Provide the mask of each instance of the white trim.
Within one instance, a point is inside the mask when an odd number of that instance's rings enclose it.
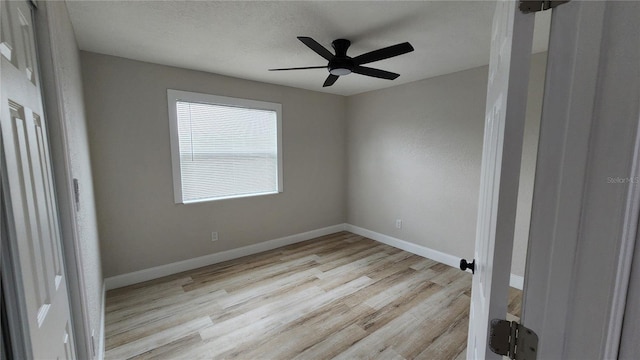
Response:
[[[510,275],[510,279],[509,283],[510,287],[517,288],[515,289],[523,290],[524,281],[524,277],[522,276],[516,275],[512,273]]]
[[[44,102],[44,112],[49,139],[49,155],[52,168],[57,203],[60,240],[63,251],[63,261],[66,270],[65,275],[73,330],[74,350],[78,359],[91,355],[90,333],[91,329],[83,261],[74,193],[72,162],[69,146],[72,132],[68,126],[69,115],[65,110],[65,99],[67,95],[60,79],[66,76],[60,64],[63,58],[58,41],[60,34],[60,11],[67,12],[67,6],[49,3],[35,11],[34,21],[41,92]],[[80,116],[85,116],[84,111]]]
[[[102,294],[101,314],[99,334],[99,343],[97,353],[97,360],[104,360],[105,350],[105,328],[106,306],[106,282],[103,281]]]
[[[627,293],[623,318],[622,323],[622,331],[619,337],[620,339],[619,350],[617,356],[620,359],[633,359],[640,351],[640,345],[637,340],[640,336],[640,324],[637,320],[640,316],[640,231],[636,231],[636,245],[633,251],[633,258],[631,266],[631,271],[627,288]]]
[[[618,255],[616,276],[614,282],[614,289],[610,316],[604,353],[604,358],[614,358],[618,357],[621,344],[621,338],[630,282],[634,252],[638,235],[638,224],[640,212],[640,185],[638,180],[640,179],[640,125],[636,131],[632,167],[628,177],[629,185],[625,210],[620,249]]]
[[[169,89],[167,90],[168,104],[168,114],[170,130],[170,144],[172,164],[173,185],[174,191],[174,200],[175,204],[182,203],[183,199],[181,184],[181,177],[179,139],[179,135],[177,119],[177,105],[176,107],[177,96],[173,94],[174,90]]]
[[[403,250],[417,255],[422,256],[441,263],[457,268],[459,267],[460,257],[438,251],[422,245],[420,245],[396,238],[350,224],[346,224],[345,230],[371,239]],[[522,276],[511,274],[510,279],[510,286],[522,290],[524,279]]]
[[[571,298],[575,282],[573,275],[579,246],[580,220],[585,192],[589,153],[589,141],[593,118],[600,53],[600,43],[606,4],[602,2],[581,2],[575,1],[553,9],[544,90],[542,115],[540,124],[538,149],[525,273],[527,278],[523,301],[521,322],[538,334],[540,342],[538,349],[538,358],[566,358],[565,350],[570,321],[568,317],[572,307]]]
[[[350,224],[347,224],[345,230],[371,239],[406,251],[418,255],[425,257],[456,268],[459,266],[460,258],[452,255],[448,254],[420,245],[386,235]]]
[[[638,106],[637,49],[630,48],[621,40],[637,32],[637,6],[626,7],[626,2],[589,2],[575,1],[553,9],[541,123],[530,232],[522,322],[539,335],[538,358],[618,358],[620,315],[624,308],[628,259],[620,255],[630,250],[637,217],[633,219],[634,208],[628,202],[633,196],[634,178],[624,182],[611,181],[609,177],[633,176],[634,148],[637,144]]]
[[[339,224],[327,227],[284,237],[221,252],[150,268],[130,273],[110,277],[105,279],[106,290],[109,290],[134,284],[170,275],[246,256],[274,249],[280,247],[304,241],[345,230],[345,224]]]
[[[275,194],[283,192],[283,161],[282,138],[282,105],[278,103],[269,102],[222,96],[178,90],[167,89],[168,113],[170,132],[170,138],[174,196],[174,202],[177,204],[186,204],[255,196]],[[267,192],[224,196],[185,201],[183,198],[182,187],[182,180],[179,135],[177,113],[177,101],[184,101],[192,103],[211,104],[240,108],[272,111],[276,113],[277,179],[277,190]]]
[[[212,254],[154,267],[138,271],[111,277],[105,279],[105,289],[109,290],[126,286],[218,263],[274,249],[280,247],[308,240],[318,237],[342,231],[348,231],[420,256],[457,268],[459,264],[460,258],[446,253],[376,232],[350,224],[339,224],[263,242],[256,244]],[[510,286],[521,290],[523,286],[523,277],[511,273]],[[101,347],[105,344],[101,343]]]

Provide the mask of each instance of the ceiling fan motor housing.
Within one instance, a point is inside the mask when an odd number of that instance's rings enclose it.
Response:
[[[329,62],[328,67],[331,74],[339,76],[350,74],[354,70],[355,65],[351,58],[346,55],[346,53],[351,43],[349,40],[343,39],[337,39],[332,42],[332,46],[335,51],[335,55]]]

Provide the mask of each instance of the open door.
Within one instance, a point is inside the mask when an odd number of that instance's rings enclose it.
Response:
[[[470,319],[467,353],[467,359],[501,359],[488,348],[489,326],[492,319],[504,319],[507,312],[507,298],[510,274],[524,128],[535,13],[523,14],[518,8],[518,2],[513,0],[502,0],[497,2],[493,20],[482,163],[475,250],[475,272],[472,284]]]
[[[75,359],[75,354],[66,279],[62,258],[58,211],[54,189],[47,131],[47,122],[44,116],[35,45],[31,3],[25,1],[1,1],[0,6],[1,31],[0,36],[0,133],[3,158],[0,162],[2,173],[3,211],[6,200],[7,210],[6,216],[8,240],[16,250],[15,264],[11,270],[21,281],[24,292],[19,301],[25,305],[26,319],[20,324],[27,335],[31,354],[21,354],[20,358],[49,359]]]
[[[638,306],[634,306],[635,294],[627,294],[630,273],[634,270],[634,247],[640,246],[637,236],[640,207],[640,135],[639,129],[640,103],[640,3],[636,1],[572,1],[554,9],[552,13],[547,66],[530,231],[522,319],[539,336],[538,359],[638,359],[638,351],[625,352],[625,345],[638,344],[638,335],[621,341],[621,332],[630,331],[638,324]],[[632,326],[622,322],[625,316],[632,316]],[[622,352],[617,352],[622,343]]]

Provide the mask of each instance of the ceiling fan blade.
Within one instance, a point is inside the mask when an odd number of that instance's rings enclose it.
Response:
[[[277,71],[294,70],[298,70],[315,69],[319,69],[323,68],[325,69],[328,67],[326,66],[313,66],[309,67],[303,67],[285,68],[269,69],[269,71]]]
[[[353,69],[353,73],[384,79],[393,80],[400,76],[399,74],[391,72],[378,69],[361,66],[357,66]]]
[[[409,42],[398,44],[366,53],[353,58],[354,64],[359,65],[369,63],[393,57],[407,53],[415,50]]]
[[[326,79],[323,85],[323,87],[327,87],[332,85],[336,82],[339,77],[340,76],[338,76],[331,74],[326,78]]]
[[[334,54],[313,39],[309,37],[305,37],[299,36],[298,39],[315,52],[327,60],[331,60],[334,56]]]

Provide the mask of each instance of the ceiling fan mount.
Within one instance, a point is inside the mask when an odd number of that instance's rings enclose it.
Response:
[[[332,46],[336,52],[335,56],[338,57],[347,57],[346,53],[351,44],[352,43],[348,40],[344,39],[337,39],[332,42]]]
[[[269,69],[271,71],[300,70],[326,68],[330,72],[322,87],[332,86],[337,80],[339,76],[347,75],[353,72],[362,75],[384,79],[393,80],[397,78],[399,74],[394,73],[383,70],[362,66],[364,64],[370,63],[404,54],[414,50],[410,43],[407,42],[387,47],[366,53],[355,57],[351,57],[346,54],[351,43],[348,39],[337,39],[332,42],[332,46],[336,54],[334,54],[310,37],[297,37],[301,42],[328,61],[327,66],[316,66],[291,68]]]

